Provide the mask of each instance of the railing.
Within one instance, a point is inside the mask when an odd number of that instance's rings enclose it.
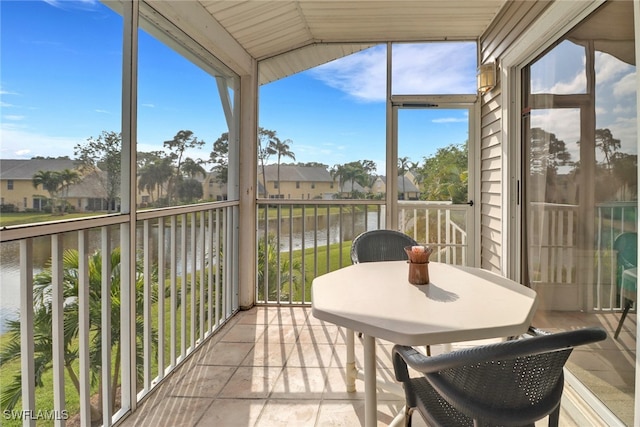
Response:
[[[435,248],[435,252],[431,256],[431,260],[457,265],[467,265],[468,257],[468,245],[467,232],[469,224],[468,212],[470,207],[466,205],[455,205],[444,202],[414,201],[398,201],[400,230],[410,235],[418,242],[426,243]]]
[[[363,231],[384,228],[386,209],[383,201],[359,200],[315,200],[311,201],[267,200],[258,202],[258,254],[256,302],[266,304],[309,304],[311,300],[311,281],[318,276],[350,264],[351,240]],[[431,258],[437,261],[459,264],[466,263],[467,250],[466,223],[466,207],[428,202],[399,202],[401,231],[413,236],[415,240],[436,246],[436,251]]]
[[[593,267],[593,281],[588,291],[592,293],[593,307],[588,307],[597,310],[619,310],[623,304],[616,285],[616,253],[612,250],[615,237],[623,231],[636,231],[638,210],[637,202],[610,202],[596,205],[595,214],[595,240],[590,251],[581,251],[589,255],[581,260],[587,264],[581,267],[576,237],[579,218],[577,205],[539,203],[533,205],[529,213],[529,243],[530,275],[532,283],[540,283],[560,285],[567,284],[575,284],[577,269]]]
[[[141,212],[137,216],[136,230],[132,231],[128,214],[5,229],[1,233],[3,279],[2,326],[2,379],[13,382],[3,384],[3,393],[13,392],[15,405],[4,414],[3,425],[35,425],[37,419],[77,419],[78,425],[111,425],[128,411],[174,369],[237,310],[237,274],[233,265],[236,255],[225,249],[234,247],[237,203],[220,203]],[[7,372],[19,373],[13,379]]]

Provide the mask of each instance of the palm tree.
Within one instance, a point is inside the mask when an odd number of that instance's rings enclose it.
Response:
[[[185,175],[191,178],[196,178],[197,175],[201,175],[203,178],[206,177],[206,169],[202,166],[203,162],[201,161],[197,161],[191,158],[192,157],[187,157],[182,164],[181,172]]]
[[[172,140],[164,141],[163,146],[170,151],[172,159],[176,161],[176,163],[173,176],[170,177],[167,191],[169,199],[171,200],[175,199],[176,195],[175,189],[182,176],[181,174],[182,170],[183,157],[186,151],[190,149],[200,149],[206,142],[202,140],[198,140],[190,130],[180,130],[173,138]]]
[[[44,190],[48,192],[52,201],[52,213],[55,208],[58,194],[62,184],[62,179],[60,173],[56,171],[45,171],[41,170],[32,176],[32,183],[35,189],[36,188],[41,185]]]
[[[603,153],[605,157],[605,163],[608,170],[610,170],[612,162],[611,161],[614,154],[620,149],[621,145],[620,139],[614,138],[610,130],[606,128],[604,129],[596,129],[595,133],[596,147],[600,148]]]
[[[288,139],[284,141],[276,140],[272,140],[267,148],[269,154],[273,154],[277,155],[277,172],[278,194],[280,197],[280,165],[282,157],[288,157],[295,161],[295,155],[290,149],[290,145],[294,141]]]
[[[80,385],[76,369],[78,364],[79,318],[78,296],[80,271],[79,272],[80,257],[77,250],[66,250],[63,255],[63,279],[64,365],[71,382],[80,394]],[[34,277],[34,339],[35,385],[44,387],[42,375],[52,367],[53,354],[52,339],[52,297],[53,285],[51,264],[45,270]],[[97,251],[89,257],[89,328],[90,332],[89,355],[92,385],[102,391],[100,373],[102,369],[101,349],[102,345],[101,323],[102,311],[101,301],[102,267],[102,254]],[[111,319],[111,343],[113,358],[111,391],[111,401],[115,403],[120,375],[120,333],[121,329],[120,316],[121,260],[120,249],[116,248],[111,253],[110,259]],[[142,266],[138,265],[136,275],[136,321],[137,369],[138,381],[143,381],[143,337],[144,279]],[[20,359],[20,322],[16,320],[8,320],[4,344],[0,350],[0,367]],[[0,406],[4,411],[13,409],[21,397],[21,374],[16,374],[12,383],[3,388],[0,394]],[[91,408],[92,420],[101,420],[101,408],[92,404]],[[154,274],[155,285],[152,290],[152,301],[157,301],[157,279]],[[156,352],[157,333],[152,329],[152,342]]]
[[[278,261],[279,251],[275,234],[270,233],[267,237],[266,243],[264,237],[260,237],[258,244],[258,291],[259,297],[267,301],[276,301],[280,294],[280,301],[284,301],[288,299],[290,295],[281,289],[291,281],[295,292],[300,285],[299,274],[301,274],[301,263],[299,259],[293,259],[290,267],[289,257],[281,257],[278,270]],[[265,279],[265,265],[267,270],[266,283],[268,285],[267,296],[264,295]]]
[[[151,196],[153,201],[153,191],[156,190],[156,196],[155,200],[159,200],[162,196],[162,190],[165,183],[173,174],[173,168],[171,164],[172,160],[168,157],[164,157],[156,156],[156,157],[140,168],[138,173],[139,175],[138,190],[146,190]]]
[[[60,180],[61,190],[65,199],[68,197],[68,193],[70,185],[78,183],[81,179],[79,172],[75,170],[67,169],[63,169],[65,170],[59,172]],[[62,212],[62,205],[61,207],[61,214]]]
[[[403,189],[402,200],[406,200],[405,174],[409,169],[411,164],[412,164],[409,160],[409,158],[405,156],[406,157],[402,157],[398,158],[398,174],[400,178],[401,180],[402,178],[402,187]]]
[[[264,190],[264,197],[268,199],[268,192],[266,184],[265,165],[266,162],[271,153],[268,147],[276,143],[280,142],[277,136],[275,131],[270,130],[260,127],[258,133],[258,157],[260,161],[261,166]]]

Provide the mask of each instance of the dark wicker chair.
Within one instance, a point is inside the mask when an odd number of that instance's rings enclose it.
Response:
[[[623,294],[624,298],[624,308],[613,338],[617,339],[621,331],[625,319],[632,306],[635,299],[627,297],[636,292],[623,292],[623,272],[625,270],[637,267],[637,232],[624,232],[617,236],[612,247],[617,254],[616,257],[617,261],[616,280],[619,292]],[[630,291],[628,288],[626,291]],[[635,289],[630,290],[635,291]]]
[[[603,340],[608,336],[602,328],[585,328],[578,330],[518,339],[453,352],[432,357],[425,356],[411,347],[395,345],[393,351],[393,360],[396,378],[403,383],[406,400],[406,425],[410,426],[411,414],[417,408],[430,426],[479,426],[492,425],[515,426],[533,426],[535,422],[549,415],[549,426],[558,426],[560,403],[564,384],[563,367],[574,347]],[[407,366],[423,373],[422,377],[410,378]]]
[[[410,246],[417,245],[416,241],[406,234],[392,230],[381,229],[366,231],[359,235],[353,240],[351,250],[351,259],[354,264],[366,262],[407,260],[408,258],[404,250],[404,246]]]

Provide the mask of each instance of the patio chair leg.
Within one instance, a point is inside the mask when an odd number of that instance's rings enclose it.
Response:
[[[624,321],[631,307],[633,302],[630,300],[626,299],[625,306],[623,311],[617,328],[614,335],[614,339],[617,339],[622,327]]]
[[[414,408],[411,408],[407,406],[405,408],[405,427],[411,427],[411,423],[412,417],[414,410]]]

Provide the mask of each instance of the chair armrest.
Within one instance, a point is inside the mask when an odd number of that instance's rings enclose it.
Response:
[[[408,372],[407,365],[414,366],[420,362],[425,356],[412,347],[408,346],[395,345],[392,350],[392,354],[394,370],[397,381],[404,382],[410,379]]]
[[[607,337],[605,330],[599,327],[583,328],[583,329],[536,336],[531,338],[507,341],[464,349],[431,357],[426,356],[411,347],[395,345],[393,349],[394,366],[398,357],[407,365],[424,374],[432,373],[465,365],[492,360],[508,359],[578,346],[603,340]],[[396,371],[396,375],[403,377],[405,373]]]

